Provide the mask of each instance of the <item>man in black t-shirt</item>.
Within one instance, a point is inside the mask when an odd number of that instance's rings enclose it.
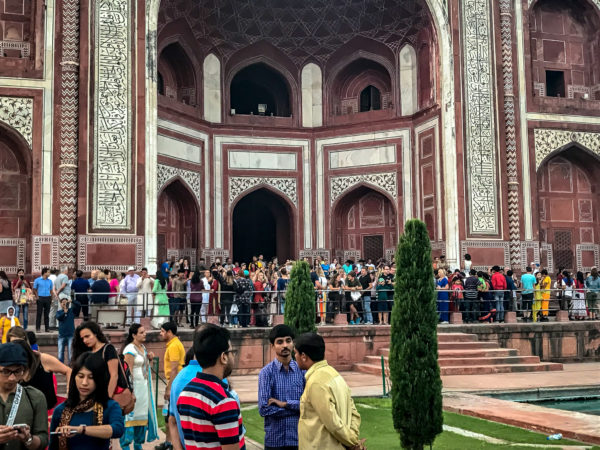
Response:
[[[362,311],[361,291],[362,287],[355,273],[351,270],[347,275],[345,284],[343,288],[346,295],[345,301],[346,299],[345,309],[347,313],[347,320],[350,325],[359,324],[361,320],[360,315]]]
[[[361,274],[358,279],[361,285],[363,291],[362,296],[362,300],[364,312],[364,318],[365,324],[373,324],[373,316],[371,310],[371,291],[373,284],[373,282],[366,266],[361,267]]]

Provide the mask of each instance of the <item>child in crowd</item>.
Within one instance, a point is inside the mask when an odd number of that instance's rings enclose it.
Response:
[[[0,323],[0,329],[2,333],[2,343],[7,343],[7,334],[9,329],[15,326],[21,326],[19,319],[15,315],[15,309],[13,306],[9,306],[6,311],[6,312],[1,314]]]

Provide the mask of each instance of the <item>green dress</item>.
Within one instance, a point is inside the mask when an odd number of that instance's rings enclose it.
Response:
[[[154,283],[153,289],[152,291],[154,295],[154,305],[153,318],[151,322],[152,326],[156,329],[160,329],[161,325],[169,321],[169,313],[170,315],[169,307],[168,298],[166,294],[167,284],[163,288],[160,284],[160,282],[157,278]]]

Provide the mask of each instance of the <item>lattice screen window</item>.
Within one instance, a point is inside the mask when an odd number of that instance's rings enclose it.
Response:
[[[371,259],[374,261],[376,261],[384,256],[384,242],[383,235],[373,235],[369,236],[363,236],[363,258],[366,260]]]
[[[574,258],[572,243],[572,230],[556,230],[554,233],[554,260],[557,268],[570,269],[575,269]]]

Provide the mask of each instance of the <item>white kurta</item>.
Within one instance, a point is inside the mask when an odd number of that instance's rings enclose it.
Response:
[[[125,417],[126,426],[144,426],[148,424],[149,404],[149,393],[150,385],[147,378],[148,368],[147,352],[144,347],[144,354],[140,353],[134,344],[130,343],[124,348],[123,355],[131,354],[134,358],[134,365],[130,369],[133,380],[133,388],[136,401],[134,410]]]

